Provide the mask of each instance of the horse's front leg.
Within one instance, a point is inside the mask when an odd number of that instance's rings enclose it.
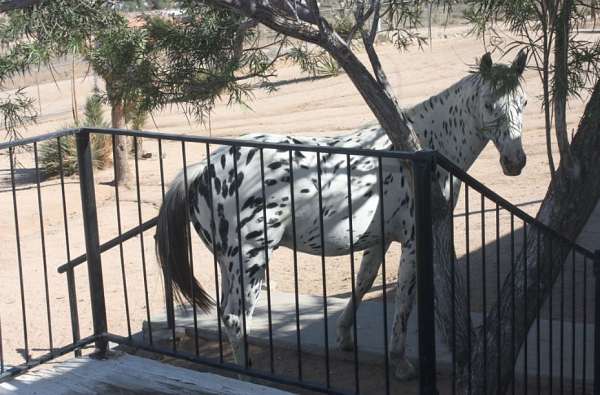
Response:
[[[407,359],[406,354],[407,323],[414,303],[416,286],[416,269],[415,252],[416,244],[414,238],[403,243],[397,283],[395,312],[393,324],[390,355],[390,359],[395,368],[395,377],[400,380],[410,380],[416,376],[416,371],[414,367]]]

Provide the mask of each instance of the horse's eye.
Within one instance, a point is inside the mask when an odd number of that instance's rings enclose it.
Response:
[[[526,99],[524,103],[523,102],[523,107],[527,106],[527,102],[528,103]]]

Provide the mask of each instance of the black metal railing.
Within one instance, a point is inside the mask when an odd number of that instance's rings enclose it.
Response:
[[[0,145],[8,171],[0,197],[12,206],[15,241],[2,237],[7,252],[0,266],[0,277],[19,285],[8,306],[0,296],[0,382],[42,363],[95,343],[96,352],[104,353],[110,342],[198,363],[210,369],[251,377],[262,382],[326,393],[393,393],[418,389],[420,393],[491,393],[499,388],[514,393],[591,393],[598,376],[600,353],[597,325],[599,288],[591,274],[598,270],[598,256],[543,225],[434,152],[410,153],[203,137],[109,129],[72,129]],[[157,223],[156,208],[165,198],[168,181],[182,168],[187,191],[189,162],[205,159],[207,168],[214,164],[210,155],[217,147],[230,147],[233,159],[240,149],[255,148],[258,157],[262,223],[264,240],[266,304],[258,309],[263,321],[254,333],[242,318],[242,337],[245,361],[235,364],[229,351],[219,307],[207,315],[192,306],[186,311],[176,307],[170,266],[163,272],[155,265],[150,233]],[[395,379],[389,341],[392,305],[388,305],[391,279],[386,240],[384,161],[401,160],[410,165],[413,182],[416,254],[418,354],[408,355],[418,360],[419,381],[400,382]],[[295,181],[304,169],[291,165],[297,155],[315,155],[316,212],[325,213],[322,162],[334,157],[346,166],[347,230],[350,242],[350,261],[327,257],[324,216],[315,225],[320,249],[315,260],[301,253],[297,246],[301,218],[297,218]],[[356,255],[352,179],[354,158],[370,158],[379,214],[376,241],[373,245],[382,260],[371,300],[358,309]],[[286,260],[268,256],[267,204],[270,169],[265,163],[265,152],[287,153],[290,166],[287,179],[290,210],[290,254]],[[448,229],[453,248],[443,260],[435,252],[436,240],[430,179],[439,171],[450,174],[450,196],[464,189]],[[115,135],[132,138],[133,181],[129,188],[110,182],[117,176],[115,167],[95,170],[90,135],[107,135],[111,137],[114,157]],[[222,276],[216,256],[194,238],[188,243],[191,271],[201,277],[220,307],[222,300]],[[349,299],[352,313],[352,352],[336,351],[333,319]],[[44,181],[38,151],[40,144],[56,141],[60,158],[58,179]],[[61,140],[76,139],[78,174],[67,176],[62,164]],[[242,245],[238,165],[234,159],[233,180],[236,212],[228,220],[237,227],[237,245]],[[45,302],[44,315],[28,312],[32,300]],[[156,154],[149,160],[140,160],[139,141]],[[30,197],[29,183],[34,186],[35,209],[21,201]],[[330,275],[332,269],[348,276],[344,293],[338,276]],[[215,241],[215,211],[213,206],[209,236]],[[19,180],[20,169],[31,171],[34,179]],[[42,274],[40,293],[30,273]],[[57,203],[57,217],[45,209],[48,203]],[[444,321],[434,317],[445,305]],[[496,309],[499,302],[509,309]],[[81,284],[87,272],[88,285]]]
[[[595,311],[599,305],[595,296],[598,289],[595,277],[590,276],[599,263],[597,254],[566,238],[498,195],[443,157],[438,156],[437,164],[462,183],[463,194],[457,205],[461,213],[453,216],[452,246],[460,240],[456,233],[461,230],[465,249],[453,257],[451,297],[452,301],[451,349],[455,349],[460,334],[456,334],[457,303],[463,303],[470,314],[469,320],[477,327],[466,335],[466,357],[459,361],[456,353],[452,353],[451,366],[453,374],[451,393],[457,393],[459,381],[466,393],[583,393],[597,393],[596,358],[591,351],[598,343],[594,341],[591,331],[598,333]],[[466,288],[461,296],[455,284],[460,275]],[[512,363],[502,363],[506,355]]]

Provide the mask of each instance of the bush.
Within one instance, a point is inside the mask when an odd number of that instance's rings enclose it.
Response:
[[[69,176],[78,172],[77,156],[76,141],[74,136],[68,136],[60,139],[60,151],[58,140],[52,140],[40,145],[40,164],[46,176],[51,177],[60,175],[60,165],[61,167],[59,151],[62,157],[63,176]],[[107,135],[93,134],[91,137],[91,146],[93,166],[97,169],[103,169],[112,163],[112,148],[111,137]]]
[[[58,140],[52,140],[40,145],[40,164],[47,177],[57,176],[60,174],[61,160],[62,155],[62,161],[63,175],[68,176],[78,172],[76,143],[74,136],[68,136],[60,139],[60,150]],[[91,145],[92,159],[94,168],[99,169],[105,168],[112,163],[112,140],[109,135],[97,134],[91,134]],[[87,99],[84,114],[85,119],[83,126],[96,127],[107,127],[108,125],[103,118],[102,98],[95,92]]]

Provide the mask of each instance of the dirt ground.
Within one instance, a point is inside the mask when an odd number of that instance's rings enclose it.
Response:
[[[70,342],[71,338],[66,275],[57,273],[57,267],[84,252],[84,244],[78,178],[65,178],[66,209],[63,213],[60,179],[43,179],[40,188],[45,248],[43,257],[35,171],[32,152],[22,152],[17,155],[21,164],[15,175],[18,234],[16,230],[8,155],[6,150],[0,153],[0,332],[3,363],[10,365],[21,363],[25,354],[25,335],[30,355],[34,356]],[[196,135],[233,137],[252,132],[263,132],[302,135],[333,135],[349,132],[372,120],[373,116],[345,75],[311,81],[304,78],[294,66],[282,65],[278,78],[280,88],[271,94],[257,90],[250,109],[219,104],[211,117],[210,127],[189,122],[180,110],[174,109],[155,115],[154,122],[148,122],[145,129]],[[434,30],[433,47],[400,52],[388,44],[380,44],[378,49],[384,66],[402,104],[407,106],[425,99],[462,78],[485,50],[481,40],[466,36],[467,27],[458,26]],[[154,256],[153,229],[123,244],[123,260],[118,247],[102,254],[109,331],[124,335],[141,330],[143,320],[163,313],[164,297],[162,282]],[[535,214],[549,182],[542,109],[539,99],[541,85],[535,72],[526,71],[524,87],[530,99],[524,117],[525,126],[523,138],[528,164],[520,176],[513,178],[502,175],[498,154],[492,144],[487,147],[470,171],[471,175],[530,214]],[[69,125],[72,121],[69,80],[61,80],[55,83],[49,80],[39,84],[41,115],[38,123],[24,131],[24,136],[43,134]],[[142,222],[156,216],[161,200],[160,164],[156,142],[146,141],[143,149],[153,154],[151,158],[139,161],[140,210]],[[113,176],[111,168],[94,173],[101,243],[118,235]],[[327,258],[326,282],[328,295],[348,297],[350,290],[350,262],[348,257]],[[291,293],[294,288],[291,251],[281,249],[276,252],[270,267],[272,289]],[[319,257],[300,255],[298,261],[300,293],[322,294],[321,263]],[[82,265],[75,270],[79,318],[82,336],[91,334],[92,327],[86,267]],[[214,269],[212,256],[194,237],[194,258],[196,275],[209,290],[214,290]],[[119,190],[123,232],[139,225],[137,191],[135,187]],[[163,142],[165,180],[170,180],[182,167],[181,143]],[[458,256],[464,256],[466,249],[463,197],[456,210],[455,237]],[[477,215],[470,221],[469,252],[479,251],[482,244],[481,216]],[[387,284],[391,287],[395,281],[400,248],[395,244],[387,254]],[[77,98],[80,110],[93,86],[93,77],[78,79]],[[586,99],[570,101],[569,129],[575,129]],[[186,144],[188,164],[203,158],[205,146]],[[486,241],[494,238],[495,212],[486,210]],[[506,237],[510,230],[510,216],[501,211],[500,237]],[[591,268],[576,267],[577,284],[583,284],[591,274]],[[588,225],[583,242],[593,240],[599,227]],[[381,296],[382,280],[380,275],[369,298]],[[480,197],[473,193],[470,198],[471,210],[480,210]],[[481,302],[477,302],[480,288],[474,291],[473,310],[482,310]],[[63,216],[68,220],[68,251]],[[44,266],[48,274],[48,300],[44,278]],[[22,287],[19,275],[19,254],[22,262]],[[27,89],[36,98],[38,89],[34,86]],[[502,244],[503,257],[508,251],[507,244]],[[27,321],[27,331],[22,326],[23,316]],[[491,203],[487,202],[485,208],[492,209]],[[21,246],[17,251],[17,236]],[[128,288],[124,293],[124,278]],[[579,288],[574,282],[570,289]],[[147,288],[148,300],[143,296]],[[566,302],[569,307],[574,298]]]

